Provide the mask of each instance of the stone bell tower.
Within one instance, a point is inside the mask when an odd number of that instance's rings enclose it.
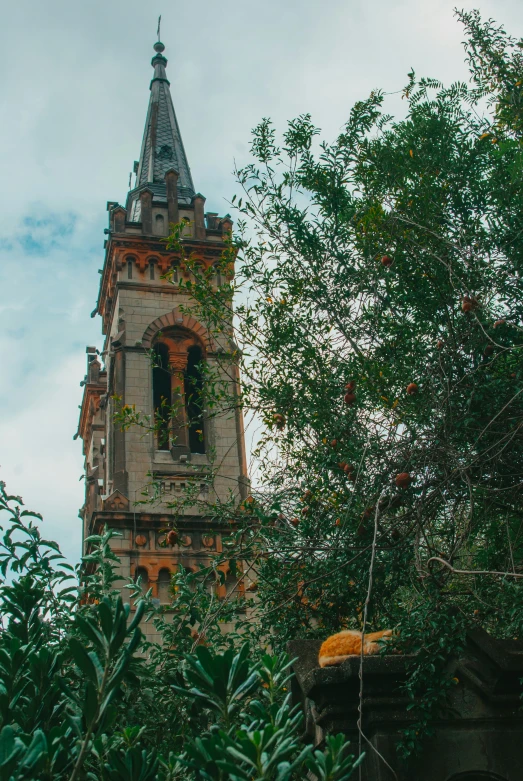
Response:
[[[205,404],[205,364],[225,382],[232,397],[237,391],[239,376],[237,369],[225,375],[219,368],[218,354],[232,350],[232,329],[220,339],[211,338],[204,325],[190,311],[191,297],[181,283],[191,276],[177,253],[165,247],[170,224],[187,220],[183,234],[185,250],[206,270],[215,265],[224,250],[224,237],[232,228],[230,217],[204,211],[205,197],[195,191],[170,92],[163,43],[155,43],[152,64],[154,71],[140,157],[134,166],[136,181],[124,205],[108,201],[109,223],[97,306],[92,315],[100,314],[105,339],[102,351],[87,347],[87,368],[78,434],[82,438],[85,457],[86,499],[81,512],[84,540],[107,525],[122,533],[115,541],[123,578],[142,576],[142,582],[160,602],[168,601],[170,578],[179,566],[192,571],[207,560],[210,551],[220,551],[227,530],[212,526],[202,507],[210,491],[214,501],[226,500],[232,492],[240,499],[247,497],[248,483],[242,415],[239,408],[211,415]],[[123,431],[113,418],[119,405],[127,405],[157,421],[157,432],[135,426]],[[188,488],[196,502],[175,515],[172,508]],[[217,269],[213,277],[215,286],[231,283]],[[176,528],[166,544],[166,530]],[[176,416],[165,413],[172,404]],[[170,280],[163,278],[171,270]]]

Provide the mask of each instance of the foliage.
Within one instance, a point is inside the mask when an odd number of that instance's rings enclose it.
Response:
[[[207,508],[216,521],[234,518],[236,548],[226,554],[245,563],[260,592],[251,631],[280,649],[291,636],[324,636],[343,627],[362,627],[373,547],[375,556],[366,628],[396,627],[398,649],[418,653],[407,686],[416,720],[402,747],[404,755],[416,750],[452,684],[445,661],[460,651],[467,628],[481,625],[498,637],[521,636],[522,545],[523,426],[522,303],[523,248],[522,45],[490,21],[483,24],[478,13],[456,13],[465,30],[471,83],[444,84],[411,72],[403,92],[405,116],[396,120],[387,114],[385,95],[378,90],[355,105],[341,134],[331,143],[318,141],[320,132],[308,114],[291,121],[281,138],[267,118],[253,131],[252,162],[236,172],[243,192],[232,200],[240,215],[237,234],[227,242],[222,263],[230,264],[237,255],[235,277],[222,293],[191,260],[191,308],[216,336],[234,324],[234,340],[220,370],[239,362],[243,379],[242,396],[221,397],[223,409],[238,404],[264,426],[255,454],[259,467],[259,484],[250,505]],[[232,320],[230,293],[238,303]],[[475,577],[474,571],[502,573]]]
[[[300,717],[290,706],[285,642],[298,636],[323,637],[342,628],[396,628],[395,649],[413,654],[406,687],[413,718],[399,751],[404,758],[418,750],[454,683],[449,661],[462,650],[467,629],[480,625],[498,637],[521,637],[523,431],[523,231],[522,44],[476,13],[457,13],[464,27],[471,82],[447,85],[411,72],[403,92],[405,116],[396,120],[386,113],[386,96],[378,90],[357,103],[336,140],[322,143],[309,114],[291,120],[281,138],[267,118],[253,131],[252,162],[236,171],[242,193],[232,201],[240,216],[237,234],[226,238],[222,262],[212,270],[202,268],[186,249],[184,224],[174,225],[167,246],[180,256],[181,286],[191,295],[186,308],[206,324],[219,345],[214,367],[202,364],[204,391],[196,406],[211,418],[240,408],[263,427],[254,455],[260,470],[254,494],[239,503],[233,491],[220,502],[189,493],[172,504],[172,527],[191,505],[230,533],[226,546],[198,574],[176,574],[170,607],[172,619],[136,584],[128,584],[133,610],[118,595],[110,532],[91,538],[77,589],[55,543],[45,541],[16,499],[3,494],[0,506],[11,517],[0,548],[0,611],[5,631],[0,636],[0,779],[292,779],[311,771],[320,779],[346,779],[356,765],[341,737],[330,737],[322,754],[299,742]],[[150,417],[113,399],[121,427],[140,426],[160,432],[177,407]],[[237,600],[235,591],[219,602],[212,586],[224,581],[226,567],[260,599]],[[140,614],[155,624],[164,644],[145,643],[136,624]],[[161,499],[153,482],[144,488],[143,503]],[[224,636],[219,622],[234,622],[235,630]],[[219,467],[211,450],[210,484]]]
[[[185,779],[253,779],[281,781],[302,778],[307,768],[318,768],[319,778],[341,781],[350,777],[355,764],[342,737],[331,739],[324,753],[304,748],[300,740],[301,715],[291,708],[287,691],[290,663],[284,656],[264,656],[257,662],[245,642],[238,652],[230,648],[222,653],[200,646],[194,655],[168,644],[172,634],[153,650],[145,645],[140,625],[151,605],[148,597],[126,604],[115,584],[117,559],[111,549],[112,531],[90,539],[91,552],[83,562],[81,589],[55,543],[41,539],[36,514],[25,510],[19,497],[9,496],[0,482],[0,510],[2,518],[0,608],[0,781],[30,781],[96,779],[107,781],[141,781]],[[154,738],[160,726],[157,709],[150,705],[157,696],[175,722],[160,742]],[[181,633],[186,629],[183,601],[174,608],[173,622]],[[196,700],[199,706],[190,712],[190,703]]]

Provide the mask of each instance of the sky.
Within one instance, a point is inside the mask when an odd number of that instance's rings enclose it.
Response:
[[[85,373],[85,345],[102,346],[100,318],[90,319],[97,295],[107,217],[106,201],[124,201],[133,160],[138,159],[149,94],[150,66],[159,13],[172,94],[196,189],[206,195],[208,211],[231,212],[228,201],[236,191],[232,167],[248,162],[250,131],[262,117],[271,117],[278,128],[297,115],[309,112],[327,141],[337,136],[354,102],[378,87],[390,94],[388,109],[397,115],[403,110],[399,94],[410,70],[448,82],[467,78],[462,46],[463,33],[449,0],[257,0],[233,0],[185,2],[170,0],[19,0],[3,4],[0,37],[0,167],[3,192],[0,220],[0,479],[31,508],[43,513],[45,536],[56,539],[71,562],[80,557],[81,524],[77,514],[84,498],[82,442],[74,441],[82,392],[79,384]],[[479,8],[484,18],[493,17],[515,36],[523,36],[523,3],[519,0],[475,0],[459,4],[466,9]]]

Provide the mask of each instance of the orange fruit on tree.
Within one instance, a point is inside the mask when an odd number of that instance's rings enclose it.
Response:
[[[465,295],[462,300],[462,304],[461,308],[464,313],[470,312],[476,309],[478,305],[478,302],[476,298]]]
[[[403,489],[408,487],[412,481],[411,475],[407,472],[403,472],[396,475],[395,481],[397,487]]]

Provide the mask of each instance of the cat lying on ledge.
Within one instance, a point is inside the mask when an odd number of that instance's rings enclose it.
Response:
[[[340,664],[351,656],[360,656],[362,649],[362,633],[356,630],[346,630],[331,636],[323,642],[319,652],[319,664],[321,668]],[[385,630],[365,635],[363,639],[363,655],[369,655],[378,653],[381,647],[377,640],[385,640],[392,635],[392,630]]]

